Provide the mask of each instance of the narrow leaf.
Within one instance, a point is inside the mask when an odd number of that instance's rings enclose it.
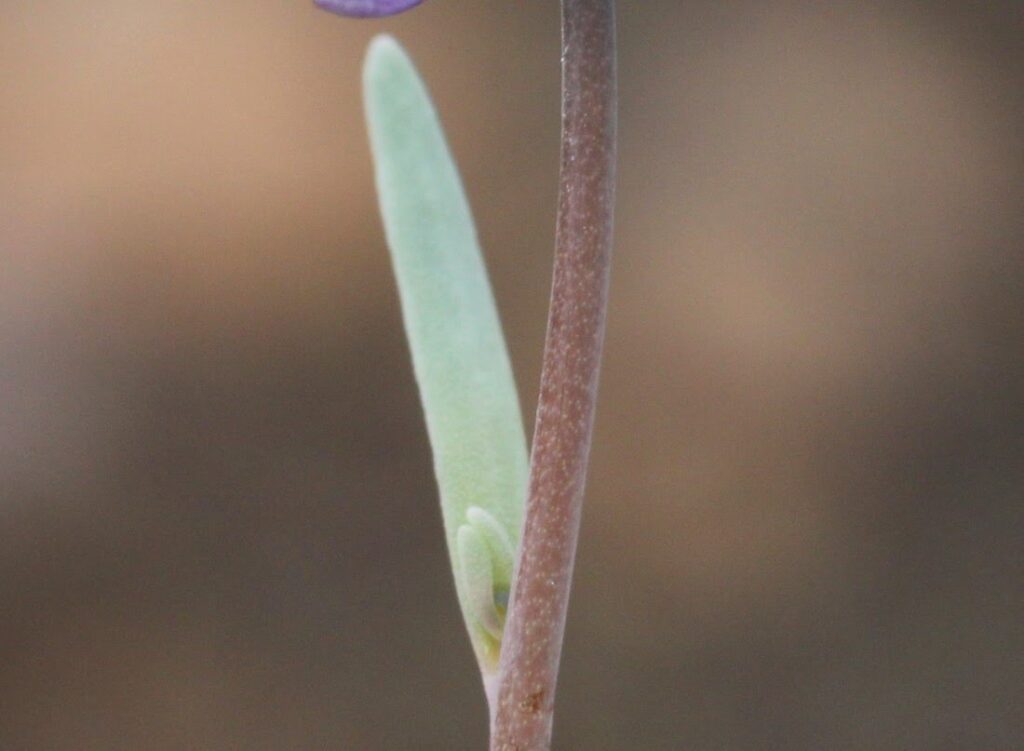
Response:
[[[481,583],[501,584],[507,593],[513,557],[505,550],[495,549],[492,539],[508,541],[497,546],[517,548],[525,498],[528,464],[526,441],[514,378],[466,196],[429,96],[404,50],[391,38],[383,35],[372,42],[364,70],[366,107],[381,210],[401,300],[402,312],[432,449],[449,551],[463,615],[485,678],[496,670],[498,653],[490,610],[481,620],[481,602],[495,602],[482,596]],[[491,567],[487,572],[460,571],[464,563]],[[464,548],[461,556],[458,535],[465,524]]]

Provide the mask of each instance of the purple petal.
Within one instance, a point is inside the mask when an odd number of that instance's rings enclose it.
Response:
[[[409,9],[420,4],[424,0],[315,0],[316,5],[326,10],[345,16],[363,18],[373,18],[393,15]]]

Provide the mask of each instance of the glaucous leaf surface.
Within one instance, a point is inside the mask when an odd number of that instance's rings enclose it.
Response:
[[[464,618],[485,677],[496,670],[514,552],[518,544],[528,473],[527,446],[513,374],[468,202],[430,97],[409,58],[393,38],[382,36],[372,42],[364,69],[366,107],[380,206],[401,300],[402,312],[432,449],[449,551]]]

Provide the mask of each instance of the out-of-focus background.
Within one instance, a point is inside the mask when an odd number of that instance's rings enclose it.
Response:
[[[451,589],[427,445],[374,199],[358,86],[361,55],[374,32],[392,30],[413,52],[434,92],[475,208],[531,426],[548,294],[558,155],[558,3],[431,0],[415,12],[386,22],[342,21],[301,0],[186,2],[162,0],[4,0],[0,8],[0,749],[13,751],[479,749],[485,745],[485,705]],[[1024,255],[1024,16],[1020,2],[734,2],[647,0],[621,3],[621,186],[607,359],[556,720],[557,749],[998,751],[1024,748]]]

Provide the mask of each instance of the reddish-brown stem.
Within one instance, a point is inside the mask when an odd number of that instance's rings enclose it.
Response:
[[[614,199],[616,134],[615,0],[562,0],[562,84],[563,96],[561,170],[553,285],[531,461],[531,471],[523,534],[502,646],[497,704],[492,724],[491,751],[541,751],[550,748],[554,701],[590,446],[606,316]]]

